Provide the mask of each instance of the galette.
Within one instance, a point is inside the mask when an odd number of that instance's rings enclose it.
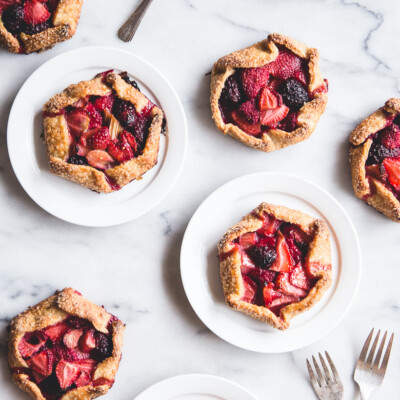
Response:
[[[14,382],[36,400],[90,400],[107,393],[113,385],[121,357],[124,325],[120,320],[106,311],[103,307],[93,304],[72,288],[66,288],[15,317],[11,322],[9,337],[9,365]]]
[[[42,51],[52,48],[56,44],[69,39],[74,35],[79,21],[83,0],[0,0],[0,44],[13,53],[21,53],[25,54]]]
[[[286,36],[276,33],[268,35],[268,38],[249,47],[232,53],[219,59],[214,65],[211,77],[211,108],[213,118],[218,129],[225,135],[229,135],[249,146],[265,152],[271,152],[302,141],[311,135],[326,107],[328,96],[328,82],[322,78],[319,66],[319,54],[317,49],[309,47]]]
[[[141,92],[136,82],[130,79],[127,73],[118,74],[111,71],[98,74],[93,80],[79,82],[69,86],[63,92],[52,97],[43,107],[44,138],[51,172],[62,177],[82,185],[96,192],[108,193],[118,190],[132,181],[139,178],[157,164],[160,138],[163,122],[163,112]]]
[[[384,106],[376,111],[361,122],[352,132],[350,138],[350,158],[353,188],[356,196],[375,208],[395,222],[400,222],[400,99],[392,98],[387,101]]]
[[[331,284],[332,274],[330,244],[330,237],[326,222],[313,218],[302,212],[278,205],[262,203],[237,224],[229,229],[220,241],[218,246],[221,278],[226,303],[234,309],[281,330],[287,329],[292,318],[314,306],[321,298]]]

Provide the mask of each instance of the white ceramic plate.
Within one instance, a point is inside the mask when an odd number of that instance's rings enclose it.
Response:
[[[252,394],[242,387],[237,384],[225,379],[215,376],[199,374],[192,374],[178,376],[162,381],[150,387],[140,394],[135,400],[225,400],[258,400]]]
[[[139,217],[157,205],[173,186],[181,170],[186,153],[187,141],[187,126],[183,108],[175,91],[163,75],[145,60],[131,53],[117,49],[100,47],[89,47],[76,49],[53,58],[37,69],[24,84],[16,97],[10,114],[8,126],[8,147],[11,163],[19,181],[27,193],[37,204],[50,213],[59,218],[72,223],[89,226],[107,226],[119,224]],[[97,73],[111,69],[118,71],[127,71],[138,83],[143,92],[164,110],[167,119],[168,135],[162,135],[157,166],[144,175],[142,180],[132,182],[119,191],[109,194],[98,194],[60,177],[52,175],[48,170],[47,159],[43,142],[40,136],[42,132],[41,108],[46,101],[72,83],[92,79]]]
[[[347,313],[357,293],[361,271],[361,258],[359,242],[352,223],[342,207],[329,193],[311,182],[296,176],[274,173],[258,173],[238,178],[219,188],[204,201],[193,216],[187,228],[183,241],[181,252],[181,272],[184,288],[191,305],[201,320],[217,335],[229,343],[248,350],[266,353],[275,353],[295,350],[311,344],[330,332]],[[312,216],[321,218],[326,221],[330,229],[333,273],[333,281],[331,287],[319,302],[310,310],[293,318],[289,330],[280,331],[229,308],[225,303],[219,273],[219,263],[217,253],[217,244],[228,228],[235,224],[263,201],[283,205],[300,210]]]

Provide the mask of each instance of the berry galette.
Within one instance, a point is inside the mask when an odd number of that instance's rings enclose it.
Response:
[[[218,60],[213,67],[211,79],[211,103],[212,115],[218,129],[224,134],[228,134],[247,145],[265,152],[271,152],[302,141],[311,135],[326,107],[328,86],[327,81],[322,78],[319,68],[319,54],[317,49],[311,48],[288,37],[276,33],[268,36],[268,38],[245,49],[237,51]]]
[[[280,206],[262,203],[236,225],[229,229],[220,242],[218,248],[219,252],[221,277],[225,299],[229,306],[278,329],[288,329],[291,318],[313,306],[322,296],[331,285],[331,258],[329,232],[326,224],[321,220],[313,218],[299,211]]]
[[[16,53],[29,53],[46,50],[52,47],[56,44],[71,38],[75,33],[79,21],[83,0],[0,0],[0,43],[11,52]]]
[[[9,365],[14,382],[36,400],[90,400],[107,393],[113,385],[121,357],[124,326],[122,322],[103,308],[92,303],[75,290],[66,288],[15,317],[11,322],[9,338]]]
[[[392,98],[385,103],[384,107],[379,109],[362,121],[352,132],[350,138],[351,147],[350,152],[350,158],[353,188],[356,196],[375,208],[396,222],[400,222],[400,99]]]
[[[112,192],[139,178],[157,164],[160,137],[163,121],[163,112],[141,93],[135,81],[131,80],[126,73],[115,74],[111,70],[97,75],[94,79],[73,84],[49,100],[43,107],[44,135],[51,172],[80,184],[94,191],[106,193]]]

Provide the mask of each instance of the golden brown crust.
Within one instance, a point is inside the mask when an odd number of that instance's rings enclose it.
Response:
[[[28,367],[19,350],[19,343],[25,333],[40,330],[46,327],[62,321],[70,314],[90,321],[97,331],[108,333],[107,327],[112,315],[106,312],[104,308],[90,302],[72,288],[67,288],[60,291],[15,317],[10,324],[8,359],[13,381],[36,400],[45,400],[38,386],[23,373],[18,373],[13,369]],[[112,385],[117,371],[122,352],[124,324],[117,320],[112,323],[113,330],[112,334],[113,346],[113,354],[98,365],[94,373],[94,380],[103,378],[111,382],[94,387],[90,385],[69,391],[60,400],[90,400],[106,393]]]
[[[309,137],[315,129],[320,117],[325,110],[328,97],[327,93],[316,93],[313,99],[307,103],[299,110],[298,119],[295,130],[291,132],[275,129],[271,129],[259,138],[249,135],[236,125],[229,123],[224,123],[219,106],[219,100],[226,81],[234,72],[236,68],[245,68],[260,67],[275,60],[279,52],[277,45],[284,46],[300,57],[308,61],[310,79],[308,88],[310,93],[324,84],[319,68],[319,54],[317,49],[311,48],[284,35],[275,33],[268,36],[268,38],[249,47],[232,53],[218,60],[214,65],[211,78],[211,108],[213,118],[218,129],[225,135],[229,135],[249,146],[265,152],[271,152],[302,141]]]
[[[384,107],[376,111],[359,123],[350,136],[350,161],[352,177],[352,184],[355,195],[388,217],[395,222],[400,222],[400,202],[389,189],[384,186],[381,181],[373,177],[366,177],[366,163],[373,140],[369,137],[384,128],[393,116],[400,112],[400,99],[392,98],[385,103]]]
[[[7,31],[2,22],[0,17],[0,43],[11,52],[16,53],[24,53],[28,54],[34,52],[48,50],[58,43],[62,42],[71,38],[75,33],[79,21],[83,0],[61,0],[53,14],[52,19],[54,27],[33,35],[28,35],[24,33],[19,34],[20,43],[14,35]]]
[[[154,106],[150,114],[152,119],[149,129],[148,137],[142,154],[126,162],[109,169],[104,173],[88,165],[73,165],[66,162],[70,145],[70,136],[65,118],[62,113],[57,115],[63,109],[90,95],[103,96],[108,95],[114,89],[118,97],[133,104],[138,112],[142,111],[149,103],[149,99],[135,88],[128,84],[118,74],[110,73],[106,76],[108,84],[103,82],[102,76],[88,81],[83,81],[71,85],[62,92],[54,96],[43,106],[44,115],[44,136],[50,168],[50,172],[101,193],[109,193],[114,191],[106,177],[110,177],[120,188],[140,177],[157,164],[160,138],[163,119],[163,113],[158,107]],[[114,119],[109,122],[113,123]]]
[[[229,306],[258,320],[265,322],[278,329],[287,329],[292,318],[310,308],[319,300],[329,287],[331,283],[331,258],[329,232],[325,223],[321,220],[313,218],[304,213],[283,206],[261,203],[257,208],[247,215],[237,224],[229,229],[219,243],[218,248],[220,259],[220,269],[225,299]],[[265,307],[254,305],[241,300],[244,292],[243,280],[241,272],[241,257],[239,251],[233,242],[238,237],[248,232],[254,232],[262,227],[264,213],[286,222],[298,225],[303,231],[312,236],[312,239],[306,259],[306,267],[318,281],[305,298],[298,302],[289,305],[281,309],[281,318]],[[313,268],[314,264],[326,267],[324,268]]]

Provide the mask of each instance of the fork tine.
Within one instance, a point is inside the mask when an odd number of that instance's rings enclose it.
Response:
[[[311,382],[315,390],[317,390],[319,387],[319,385],[316,378],[311,366],[311,365],[308,359],[306,359],[307,367]]]
[[[370,333],[363,347],[358,360],[358,363],[364,364],[369,346],[371,341],[374,330],[374,328],[373,328]]]
[[[380,334],[380,330],[378,330],[377,335],[374,341],[368,356],[368,358],[365,364],[369,369],[372,365],[376,349]]]
[[[331,377],[331,375],[329,371],[325,362],[325,361],[320,353],[317,354],[319,354],[319,358],[323,369],[325,374],[325,379],[328,384],[332,383],[333,381]]]
[[[382,376],[382,378],[384,377],[388,363],[392,346],[394,337],[394,333],[393,332],[389,341],[388,346],[385,353],[384,358],[382,362],[381,368],[380,368],[379,372]]]
[[[382,354],[386,339],[387,335],[387,331],[385,331],[385,333],[383,337],[377,354],[373,365],[373,370],[374,372],[378,372],[379,368],[379,366]]]
[[[323,387],[322,386],[324,382],[324,380],[322,374],[322,373],[318,365],[314,356],[312,356],[313,363],[316,371],[319,385],[319,386]]]
[[[339,375],[333,362],[327,351],[326,350],[325,354],[328,361],[330,365],[334,378],[336,383],[341,383],[341,381]]]

